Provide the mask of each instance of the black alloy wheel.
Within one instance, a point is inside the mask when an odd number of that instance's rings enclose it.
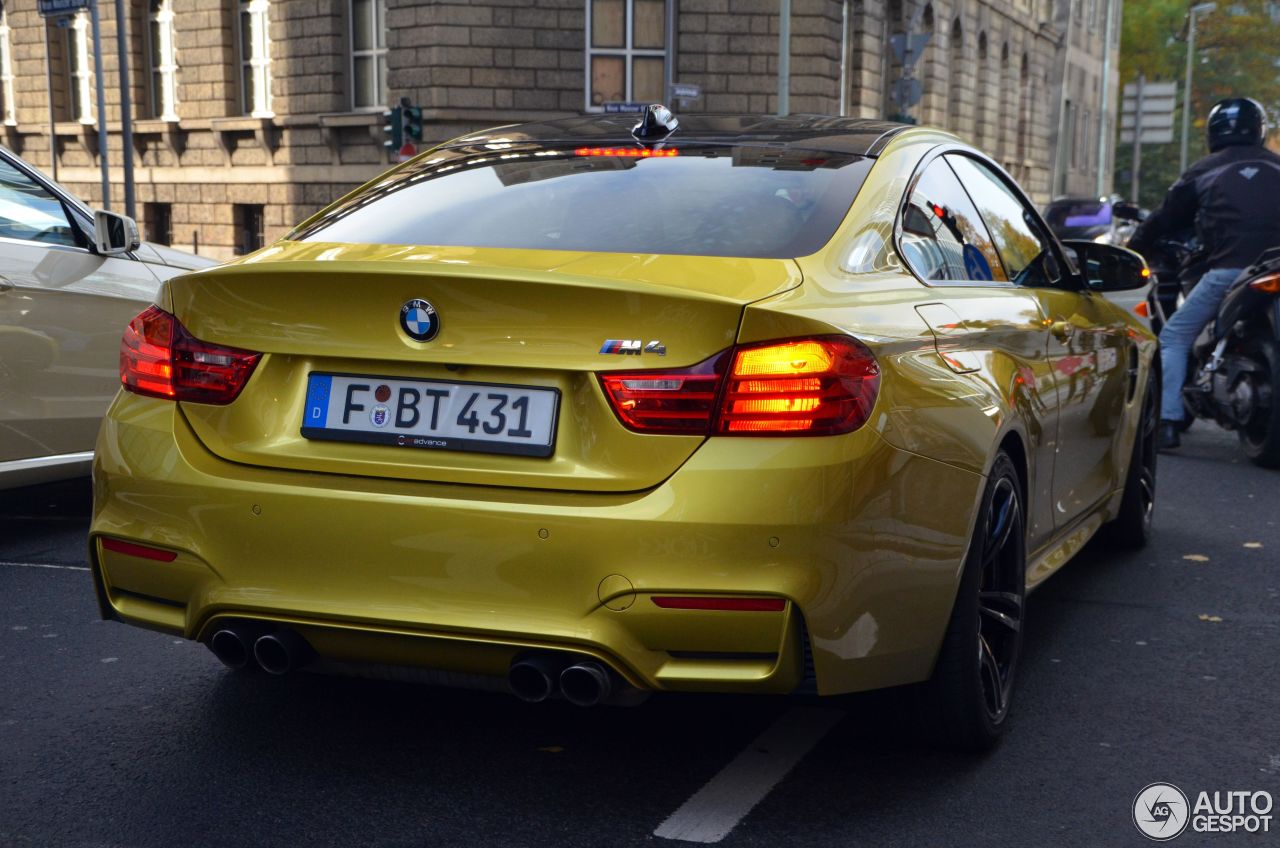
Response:
[[[1009,714],[1013,682],[1024,632],[1026,548],[1022,485],[1018,470],[1008,455],[999,453],[987,481],[950,620],[931,680],[920,688],[918,705],[924,731],[938,744],[975,753],[988,750],[1000,740]]]
[[[1133,550],[1145,547],[1151,539],[1156,498],[1159,414],[1161,389],[1157,373],[1153,370],[1148,380],[1121,503],[1117,516],[1101,529],[1106,540],[1115,546]]]

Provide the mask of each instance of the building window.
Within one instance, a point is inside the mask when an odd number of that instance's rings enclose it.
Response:
[[[242,0],[239,4],[239,30],[242,110],[251,117],[272,117],[271,98],[271,76],[269,46],[269,0]]]
[[[586,13],[587,61],[588,66],[586,104],[589,111],[601,111],[606,102],[664,102],[667,3],[663,0],[587,0]]]
[[[351,0],[350,6],[351,26],[351,70],[353,105],[354,109],[383,109],[388,102],[386,29],[385,24],[385,0]]]
[[[66,53],[68,61],[68,77],[70,92],[70,118],[81,123],[94,123],[93,102],[93,93],[94,74],[89,51],[89,33],[90,27],[89,12],[82,10],[75,14],[66,30]]]
[[[168,203],[146,203],[144,208],[146,240],[153,243],[168,246],[172,245],[172,205]]]
[[[150,69],[151,116],[170,121],[178,120],[176,86],[177,64],[173,25],[174,15],[171,0],[149,0],[148,50]]]
[[[10,33],[5,6],[0,1],[0,118],[6,124],[12,125],[16,123],[14,83],[11,49]]]
[[[254,252],[264,246],[264,206],[259,204],[234,204],[233,210],[236,234],[235,252],[237,256]]]

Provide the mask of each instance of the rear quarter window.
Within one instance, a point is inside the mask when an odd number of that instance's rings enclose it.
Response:
[[[831,238],[848,210],[873,161],[865,157],[780,147],[704,145],[672,146],[667,155],[642,158],[633,154],[644,148],[626,145],[614,148],[532,147],[491,150],[464,149],[439,151],[396,172],[318,215],[290,235],[293,239],[316,242],[457,246],[738,257],[789,258],[815,253]]]

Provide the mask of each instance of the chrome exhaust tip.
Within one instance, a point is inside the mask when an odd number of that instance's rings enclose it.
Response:
[[[522,700],[531,703],[543,702],[554,694],[561,671],[567,663],[563,660],[554,656],[534,654],[520,659],[511,664],[508,674],[508,685],[513,694]]]
[[[304,638],[292,630],[283,630],[261,636],[253,643],[253,656],[264,671],[274,675],[283,675],[306,664],[314,656],[314,652]]]
[[[609,671],[599,663],[594,661],[584,661],[564,669],[559,678],[560,689],[566,700],[578,706],[587,707],[594,706],[609,698],[612,691],[612,681]]]

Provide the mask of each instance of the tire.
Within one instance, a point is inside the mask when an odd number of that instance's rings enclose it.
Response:
[[[1280,374],[1280,344],[1273,340],[1262,340],[1253,348],[1256,360],[1267,367],[1267,373],[1255,381],[1255,390],[1260,395],[1258,403],[1262,408],[1256,411],[1248,425],[1240,428],[1239,437],[1243,451],[1253,463],[1266,468],[1280,468],[1280,411],[1277,407],[1278,394],[1277,379]]]
[[[1156,501],[1157,437],[1160,403],[1160,385],[1154,368],[1149,377],[1135,437],[1120,509],[1116,517],[1102,528],[1103,539],[1116,547],[1135,550],[1145,547],[1152,537],[1152,525]]]
[[[1025,594],[1026,545],[1021,482],[1013,461],[1003,452],[999,453],[988,478],[953,609],[932,677],[918,692],[918,711],[923,730],[935,743],[947,748],[976,753],[992,749],[1002,737],[1007,722],[1013,678],[1022,641]]]

